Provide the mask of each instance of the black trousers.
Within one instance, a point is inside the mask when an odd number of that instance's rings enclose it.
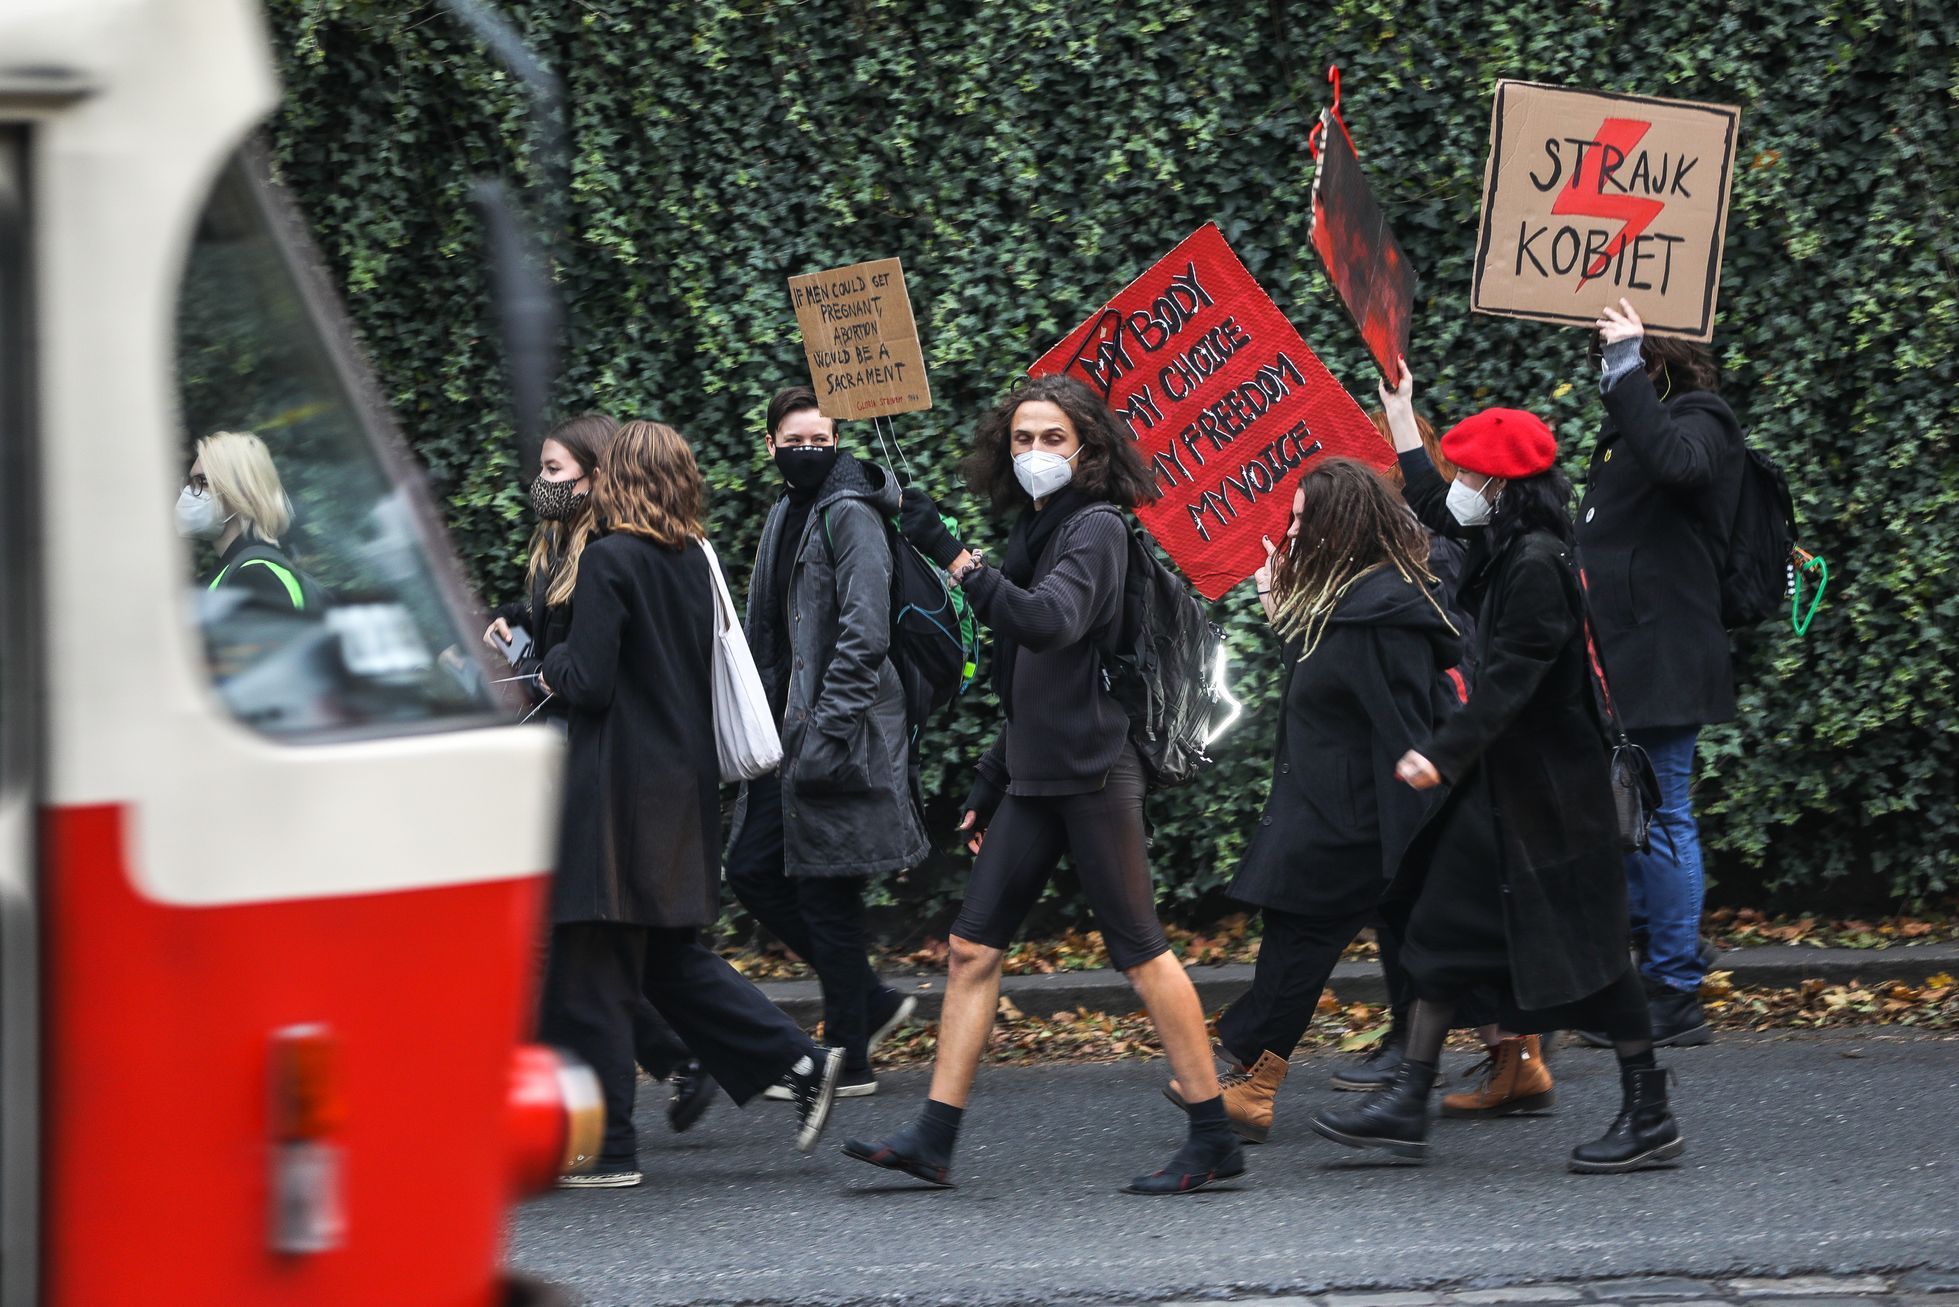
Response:
[[[1248,1068],[1267,1050],[1282,1059],[1289,1059],[1313,1017],[1325,986],[1344,949],[1373,917],[1372,911],[1329,917],[1296,914],[1268,908],[1262,911],[1264,933],[1251,987],[1220,1016],[1217,1023],[1218,1039],[1228,1051]]]
[[[763,926],[816,970],[824,996],[824,1042],[844,1050],[847,1071],[869,1070],[867,1048],[870,1004],[882,985],[869,960],[864,899],[866,877],[789,877],[785,871],[783,818],[779,778],[772,774],[750,783],[745,821],[725,860],[727,880],[738,901]]]
[[[1010,945],[1049,881],[1064,852],[1070,856],[1115,968],[1127,971],[1170,950],[1157,917],[1148,857],[1143,805],[1146,783],[1140,759],[1133,748],[1126,748],[1099,792],[1050,797],[1007,796],[991,819],[951,935],[1000,950]]]
[[[742,1104],[782,1078],[800,1057],[821,1055],[801,1029],[727,962],[701,944],[694,930],[593,922],[554,926],[541,997],[540,1038],[572,1051],[592,1067],[601,1084],[607,1116],[600,1164],[632,1165],[637,1151],[632,1117],[635,1086],[634,1011],[642,995],[735,1102]]]
[[[648,1001],[642,997],[633,1008],[633,1044],[638,1064],[655,1080],[667,1080],[693,1059],[693,1055],[670,1025],[664,1020]]]

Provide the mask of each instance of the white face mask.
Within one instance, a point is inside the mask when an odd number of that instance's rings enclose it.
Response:
[[[175,506],[175,521],[177,533],[184,538],[214,540],[222,535],[231,517],[221,514],[216,492],[207,491],[204,495],[195,495],[187,485],[182,490]]]
[[[1446,499],[1446,507],[1459,523],[1466,527],[1473,527],[1487,524],[1491,516],[1491,504],[1484,496],[1481,488],[1471,489],[1460,477],[1450,485]]]
[[[1015,475],[1028,494],[1036,500],[1043,500],[1069,483],[1072,477],[1072,461],[1082,451],[1078,448],[1075,453],[1065,457],[1046,451],[1032,451],[1014,456],[1013,464]]]

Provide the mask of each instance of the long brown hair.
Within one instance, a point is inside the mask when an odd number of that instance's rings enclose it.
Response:
[[[605,454],[595,495],[599,512],[607,530],[639,536],[671,549],[703,538],[705,484],[691,447],[675,429],[655,421],[631,420],[620,427]]]
[[[989,497],[995,509],[1003,512],[1031,501],[1014,474],[1011,429],[1016,410],[1025,403],[1043,401],[1055,404],[1067,415],[1082,445],[1070,483],[1091,498],[1128,508],[1157,499],[1154,482],[1135,449],[1135,441],[1088,385],[1065,375],[1048,375],[1023,382],[980,421],[972,451],[962,465],[968,485],[976,493]]]
[[[1338,603],[1362,577],[1387,566],[1418,587],[1447,623],[1448,619],[1430,588],[1436,579],[1428,567],[1428,536],[1400,499],[1373,469],[1355,460],[1334,457],[1320,464],[1301,480],[1300,530],[1273,564],[1273,627],[1284,638],[1300,638],[1302,660],[1314,652]]]
[[[594,484],[594,493],[587,496],[570,519],[563,521],[539,521],[534,531],[527,571],[527,582],[534,587],[537,577],[548,569],[554,569],[546,603],[557,606],[570,600],[579,556],[596,528],[596,490],[600,462],[619,425],[614,417],[590,411],[562,421],[546,437],[560,444]]]

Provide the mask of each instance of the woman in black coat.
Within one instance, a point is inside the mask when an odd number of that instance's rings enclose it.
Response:
[[[1429,542],[1400,500],[1372,469],[1353,460],[1335,459],[1318,464],[1299,484],[1285,547],[1260,575],[1259,595],[1284,646],[1283,704],[1267,805],[1229,890],[1232,898],[1262,908],[1264,936],[1251,988],[1217,1021],[1218,1045],[1230,1064],[1222,1090],[1234,1130],[1243,1138],[1262,1143],[1271,1129],[1276,1092],[1342,949],[1373,920],[1388,879],[1431,807],[1430,796],[1397,782],[1394,769],[1405,751],[1426,740],[1455,697],[1445,674],[1461,658],[1461,642],[1426,564]]]
[[[514,627],[524,627],[532,637],[528,651],[513,667],[518,674],[534,677],[545,656],[565,640],[571,625],[573,583],[583,551],[597,531],[597,515],[592,494],[597,468],[619,425],[609,414],[585,413],[558,422],[540,445],[538,474],[527,490],[535,524],[526,575],[528,597],[498,606],[483,641],[500,652],[512,643]],[[637,1060],[655,1080],[673,1082],[667,1120],[676,1133],[695,1125],[711,1105],[716,1087],[674,1032],[643,999],[635,1004],[634,1025]],[[534,689],[532,716],[563,731],[568,727],[564,702]]]
[[[690,449],[672,428],[639,420],[621,426],[600,464],[595,503],[609,534],[587,545],[577,563],[568,638],[544,658],[541,679],[569,708],[569,750],[559,856],[552,888],[553,941],[545,980],[543,1039],[569,1047],[592,1065],[605,1091],[605,1148],[590,1175],[567,1178],[574,1187],[620,1187],[639,1183],[633,1125],[632,1003],[641,991],[738,1104],[787,1077],[798,1107],[798,1148],[809,1152],[827,1120],[843,1053],[819,1049],[790,1019],[697,938],[719,911],[719,776],[712,683],[718,608],[702,527],[703,482]]]
[[[1683,1149],[1667,1100],[1664,1073],[1655,1064],[1645,995],[1628,960],[1623,873],[1610,788],[1607,744],[1590,682],[1581,598],[1571,557],[1570,486],[1555,467],[1556,441],[1544,423],[1522,411],[1491,408],[1457,425],[1443,440],[1443,451],[1460,472],[1446,489],[1412,438],[1412,381],[1405,369],[1400,387],[1383,395],[1395,425],[1408,502],[1426,526],[1468,540],[1466,597],[1478,608],[1476,675],[1469,702],[1401,760],[1396,773],[1417,790],[1450,784],[1448,797],[1411,844],[1388,898],[1404,921],[1402,955],[1416,992],[1406,1054],[1393,1083],[1350,1109],[1322,1110],[1314,1129],[1339,1143],[1426,1157],[1429,1097],[1441,1045],[1459,999],[1478,984],[1506,993],[1504,1026],[1521,1032],[1580,1025],[1606,1030],[1620,1056],[1623,1109],[1604,1137],[1573,1151],[1573,1170],[1615,1172],[1668,1163]]]

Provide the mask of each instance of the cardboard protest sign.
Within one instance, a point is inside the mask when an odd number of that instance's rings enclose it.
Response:
[[[1711,340],[1740,113],[1735,107],[1586,91],[1506,80],[1497,82],[1471,306],[1479,312],[1590,327],[1603,307],[1628,298],[1652,334]]]
[[[932,400],[916,326],[899,259],[886,259],[790,278],[788,283],[821,413],[836,419],[872,418],[931,408]]]
[[[1373,196],[1345,130],[1332,130],[1337,124],[1330,110],[1322,113],[1314,188],[1311,236],[1331,281],[1385,378],[1399,380],[1398,359],[1408,354],[1412,311],[1419,280]]]
[[[1028,370],[1034,375],[1065,373],[1088,383],[1126,423],[1162,497],[1138,510],[1145,526],[1207,599],[1215,599],[1256,570],[1264,558],[1261,536],[1282,540],[1298,478],[1313,459],[1339,455],[1384,467],[1393,459],[1390,448],[1235,255],[1214,223],[1205,225],[1055,346]]]

